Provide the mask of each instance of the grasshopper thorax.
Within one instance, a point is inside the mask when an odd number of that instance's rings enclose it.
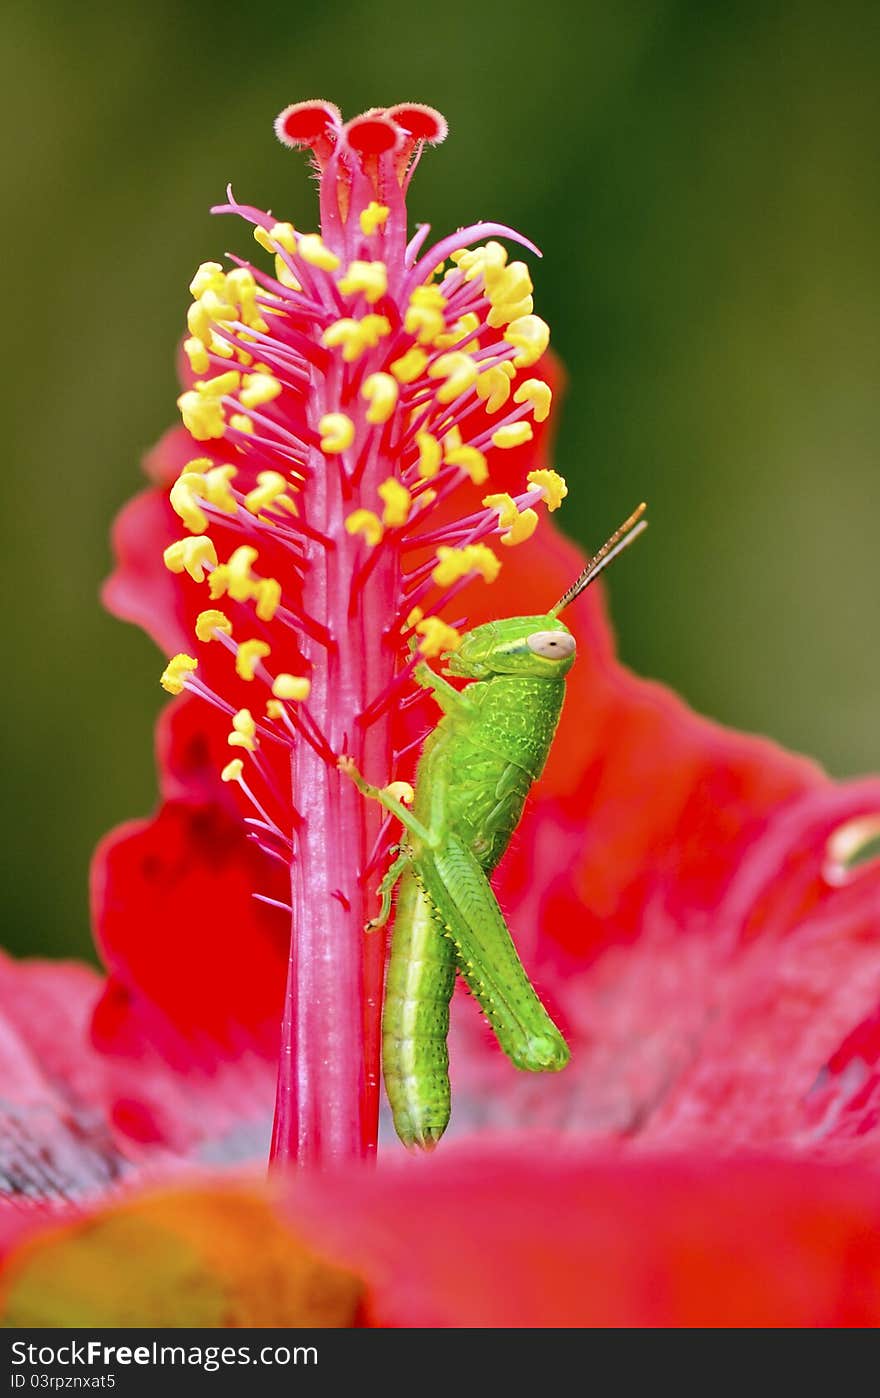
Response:
[[[568,628],[554,616],[543,615],[505,619],[478,626],[465,634],[458,649],[445,656],[448,674],[475,679],[485,679],[495,675],[519,675],[556,680],[561,679],[568,671],[575,660],[575,640]]]

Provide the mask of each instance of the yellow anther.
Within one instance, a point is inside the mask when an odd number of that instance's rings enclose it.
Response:
[[[290,254],[294,254],[297,250],[297,243],[294,226],[288,221],[275,223],[269,231],[269,236],[272,241]]]
[[[198,665],[197,660],[183,653],[179,653],[170,659],[160,679],[161,686],[167,692],[174,695],[180,694],[184,689],[186,675],[195,671]]]
[[[501,369],[512,382],[515,379],[517,371],[513,362],[512,361],[504,360],[499,363],[497,367]]]
[[[277,579],[271,577],[260,579],[255,585],[253,594],[256,600],[256,614],[259,619],[266,622],[271,621],[274,617],[281,600],[281,584]]]
[[[340,454],[349,448],[354,440],[355,428],[352,419],[342,413],[329,413],[322,416],[319,422],[320,442],[321,451],[326,454]]]
[[[392,375],[382,372],[370,374],[365,380],[361,389],[361,396],[371,404],[366,413],[367,423],[380,424],[385,422],[392,416],[398,399],[399,389],[398,384]]]
[[[275,678],[272,685],[272,693],[278,700],[305,701],[309,696],[311,686],[310,679],[297,676],[284,672],[278,674]]]
[[[269,645],[257,639],[252,639],[239,644],[236,656],[235,669],[240,678],[247,681],[253,681],[258,663],[272,652]]]
[[[375,512],[365,509],[356,509],[345,518],[345,530],[352,535],[362,534],[367,544],[372,547],[378,544],[382,539],[384,531],[381,521]]]
[[[499,526],[506,531],[501,536],[501,543],[511,546],[524,542],[534,533],[538,523],[538,514],[530,508],[520,511],[516,503],[508,493],[487,495],[483,500],[483,505],[489,508],[497,509],[499,514]]]
[[[201,475],[196,475],[195,480],[203,484],[203,496],[214,506],[229,514],[234,514],[237,510],[237,504],[231,492],[229,482],[237,473],[237,468],[231,464],[213,466]]]
[[[411,295],[404,323],[405,332],[416,336],[420,344],[429,344],[439,339],[445,327],[445,319],[443,312],[447,302],[440,288],[434,285],[424,284],[415,288]]]
[[[210,350],[214,355],[228,359],[237,356],[242,364],[250,362],[250,357],[243,351],[233,346],[212,331],[210,337]]]
[[[236,370],[230,370],[206,380],[195,382],[195,388],[201,396],[213,399],[233,394],[239,389],[241,382],[241,373]]]
[[[445,449],[444,460],[446,464],[459,467],[467,473],[474,484],[479,485],[485,482],[489,473],[485,455],[478,449],[469,445],[456,444]],[[444,445],[448,439],[451,434],[447,434]]]
[[[461,636],[455,629],[444,622],[439,617],[431,616],[417,623],[415,629],[423,638],[418,648],[420,653],[428,658],[444,653],[457,650],[461,642]]]
[[[423,509],[432,504],[438,498],[438,492],[433,489],[427,489],[419,492],[414,501],[414,509]]]
[[[413,345],[406,353],[391,364],[390,371],[399,382],[408,384],[421,377],[428,363],[428,356],[426,352]]]
[[[444,404],[450,403],[461,394],[467,391],[477,381],[479,369],[469,354],[459,351],[443,355],[432,364],[428,371],[429,378],[443,378],[445,381],[435,394],[439,403]]]
[[[501,270],[507,263],[507,253],[503,246],[493,240],[484,245],[473,249],[461,249],[451,254],[451,258],[465,274],[465,281],[471,281],[482,275],[491,277],[493,273]]]
[[[289,253],[295,253],[297,247],[294,226],[288,222],[277,222],[268,231],[259,226],[255,227],[253,236],[260,246],[270,253],[275,253],[279,246]]]
[[[416,626],[417,623],[422,620],[424,614],[423,609],[417,606],[412,608],[406,620],[402,630],[408,630]]]
[[[378,493],[384,504],[382,519],[383,524],[389,527],[397,527],[403,525],[408,519],[412,502],[412,497],[409,490],[393,477],[389,477],[383,483],[378,486]]]
[[[510,395],[511,389],[511,382],[501,365],[494,365],[479,375],[476,385],[477,395],[486,403],[486,411],[490,414],[496,413],[503,407]]]
[[[189,286],[190,293],[197,300],[203,297],[206,291],[211,290],[222,296],[224,292],[226,279],[222,265],[215,262],[205,262],[199,266]]]
[[[528,269],[523,262],[514,262],[486,280],[487,291],[491,302],[491,308],[487,321],[490,327],[497,328],[532,312],[534,303],[532,297],[533,286]]]
[[[232,552],[225,566],[227,580],[225,589],[235,601],[244,601],[253,595],[256,583],[251,570],[258,557],[258,550],[248,545],[241,545]]]
[[[546,350],[549,343],[549,326],[539,317],[529,314],[513,320],[507,327],[504,338],[509,344],[518,349],[519,353],[514,356],[513,364],[518,367],[528,367],[537,362]]]
[[[190,537],[174,542],[164,550],[163,558],[166,568],[175,573],[187,572],[191,578],[198,583],[203,583],[205,575],[204,568],[207,564],[216,570],[217,560],[216,550],[212,540],[206,536]]]
[[[209,579],[209,589],[212,600],[216,600],[227,593],[236,601],[244,601],[255,594],[256,581],[251,572],[251,566],[257,559],[257,549],[243,544],[233,552],[227,563],[215,567]]]
[[[568,489],[565,479],[553,469],[537,469],[528,473],[527,478],[528,483],[536,487],[543,489],[545,502],[548,509],[551,513],[559,508],[563,499],[568,495]]]
[[[442,449],[438,440],[428,432],[417,432],[415,439],[419,452],[418,471],[421,478],[426,479],[433,478],[439,471],[442,459]]]
[[[440,341],[445,325],[445,320],[442,312],[428,307],[412,306],[406,311],[404,326],[407,333],[416,337],[418,343],[425,345]]]
[[[503,327],[510,322],[524,317],[531,314],[534,308],[534,300],[530,294],[518,301],[505,301],[492,306],[487,316],[487,324],[493,328]]]
[[[539,423],[545,421],[549,415],[552,401],[552,391],[546,382],[534,377],[523,382],[514,393],[514,402],[518,404],[529,402],[532,407],[534,420]]]
[[[434,342],[437,348],[446,348],[459,344],[465,336],[472,333],[480,327],[480,318],[474,313],[468,312],[457,320],[451,327],[448,333],[437,335]],[[461,346],[462,352],[472,352],[480,347],[478,339],[474,339],[465,345]]]
[[[325,346],[331,348],[342,346],[344,350],[343,358],[347,358],[346,353],[354,344],[358,345],[358,353],[362,352],[360,329],[360,322],[352,318],[341,318],[331,324],[323,333],[322,340]],[[357,356],[352,354],[347,357],[352,359]]]
[[[320,234],[306,234],[300,236],[298,244],[298,253],[302,260],[322,270],[329,272],[335,271],[341,264],[340,258],[327,247]]]
[[[191,369],[194,373],[201,374],[207,372],[210,363],[207,349],[201,340],[193,336],[185,339],[183,347]]]
[[[534,289],[528,267],[521,261],[515,261],[496,271],[490,271],[487,282],[493,306],[502,301],[519,301],[531,295]]]
[[[483,544],[475,544],[462,547],[439,546],[436,554],[438,562],[432,572],[432,578],[439,586],[446,587],[472,572],[477,572],[488,582],[495,581],[501,566],[500,561],[490,548]]]
[[[412,805],[415,798],[414,788],[407,782],[403,781],[395,781],[387,785],[384,789],[385,794],[406,805]]]
[[[286,289],[298,292],[302,291],[302,284],[290,268],[282,255],[276,253],[274,261],[276,278]]]
[[[192,459],[185,464],[182,474],[203,474],[212,468],[214,464],[213,458],[208,457],[198,457]]]
[[[242,389],[239,395],[240,401],[245,408],[256,408],[277,398],[282,390],[282,385],[272,374],[253,373],[244,376]]]
[[[371,262],[356,260],[351,262],[344,277],[338,281],[339,290],[346,296],[363,293],[369,304],[375,304],[387,293],[387,268],[384,262],[375,260]]]
[[[508,424],[497,429],[492,435],[491,440],[493,445],[501,449],[513,448],[532,440],[534,434],[531,424],[525,420],[514,423]]]
[[[462,445],[462,438],[460,429],[457,425],[454,425],[444,434],[443,441],[444,457],[451,451],[459,449]]]
[[[278,699],[270,699],[266,701],[265,709],[266,715],[269,719],[282,719],[284,715],[284,706]]]
[[[232,634],[232,622],[222,611],[214,609],[203,610],[198,614],[195,625],[195,632],[197,639],[203,642],[209,642],[215,639],[215,632],[222,632],[228,635]]]
[[[385,316],[370,314],[359,320],[344,317],[330,325],[325,331],[322,338],[325,346],[332,348],[341,346],[343,361],[348,362],[355,362],[367,349],[374,348],[382,337],[390,333],[390,323]]]
[[[209,594],[212,600],[216,600],[223,596],[227,593],[229,581],[229,570],[226,564],[214,566],[209,578]]]
[[[362,334],[365,338],[365,342],[368,348],[374,348],[382,338],[390,334],[391,328],[390,322],[385,316],[372,313],[364,316],[360,322]]]
[[[255,325],[261,318],[256,298],[257,288],[253,273],[247,268],[241,267],[233,270],[227,275],[226,284],[228,299],[238,305],[240,313],[238,318],[247,325]]]
[[[410,306],[439,310],[443,310],[447,303],[446,299],[440,287],[430,284],[422,284],[414,289],[410,297]]]
[[[291,511],[295,508],[292,501],[288,500],[285,494],[289,483],[281,473],[273,471],[260,471],[257,476],[257,485],[245,497],[244,503],[247,510],[254,514],[259,514],[262,510],[272,506],[279,505]]]
[[[360,227],[365,236],[370,236],[386,222],[390,212],[389,207],[372,200],[360,214]]]
[[[254,425],[250,417],[243,413],[235,413],[230,416],[229,424],[233,429],[246,434],[253,434],[254,430]]]
[[[239,758],[234,758],[222,768],[220,776],[223,782],[229,782],[233,781],[238,782],[241,778],[243,770],[243,760]]]
[[[236,307],[229,299],[225,299],[225,293],[211,288],[202,293],[199,299],[199,303],[210,321],[217,322],[231,321],[236,319]]]
[[[506,529],[511,527],[519,513],[517,505],[508,492],[487,495],[482,501],[484,507],[497,510],[499,515],[499,526]]]
[[[204,534],[209,524],[208,518],[197,502],[197,497],[205,494],[204,475],[184,472],[173,484],[169,493],[169,501],[175,512],[194,534]]]
[[[225,429],[225,422],[223,404],[217,399],[206,397],[194,390],[188,390],[179,397],[177,402],[184,425],[196,440],[206,440],[223,437]]]
[[[206,348],[210,345],[213,334],[211,326],[211,319],[201,302],[193,302],[187,310],[187,325],[191,336],[202,342]]]
[[[256,737],[256,726],[250,710],[243,707],[232,716],[232,731],[227,738],[227,744],[232,747],[239,747],[251,752],[255,751],[258,745]]]

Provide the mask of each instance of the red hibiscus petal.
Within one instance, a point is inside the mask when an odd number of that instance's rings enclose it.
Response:
[[[579,969],[570,961],[564,972],[532,942],[539,983],[568,1031],[574,1055],[564,1074],[537,1081],[516,1073],[495,1053],[464,1005],[455,1019],[453,1128],[561,1127],[603,1138],[611,1132],[639,1144],[712,1146],[723,1151],[769,1143],[818,1152],[871,1153],[878,1123],[877,1045],[871,1029],[880,991],[880,867],[868,867],[840,885],[824,878],[828,838],[840,824],[880,808],[880,780],[836,786],[826,781],[780,809],[751,847],[711,910],[680,905],[672,862],[660,865],[633,942],[590,949]],[[549,910],[538,910],[549,933],[563,905],[561,892]],[[756,917],[762,934],[749,935]],[[601,808],[591,818],[602,824]]]
[[[18,1230],[17,1209],[30,1216],[41,1200],[49,1199],[55,1207],[82,1196],[103,1192],[125,1173],[127,1167],[104,1116],[104,1063],[89,1044],[88,1029],[91,1013],[101,991],[101,979],[92,968],[67,962],[16,961],[0,953],[0,1069],[3,1085],[0,1113],[0,1198],[13,1207],[2,1228],[4,1238]]]
[[[115,1126],[145,1144],[162,1143],[181,1153],[199,1152],[201,1158],[258,1158],[267,1148],[289,932],[284,913],[253,898],[258,890],[283,902],[286,897],[286,877],[252,844],[240,819],[219,805],[170,801],[151,820],[134,822],[117,830],[100,845],[93,864],[92,897],[97,940],[111,977],[94,1016],[92,1031],[96,1046],[111,1059]]]
[[[187,463],[195,458],[209,458],[217,464],[236,461],[235,452],[221,439],[198,443],[181,424],[167,430],[155,445],[146,455],[143,462],[143,469],[152,483],[167,490],[180,475]]]
[[[163,651],[169,655],[186,650],[191,645],[192,631],[188,625],[179,580],[162,565],[162,551],[178,535],[169,522],[169,509],[164,491],[151,489],[142,492],[125,505],[114,522],[112,540],[118,566],[102,587],[102,601],[112,614],[142,627]]]
[[[550,1139],[515,1140],[488,1150],[452,1150],[425,1163],[352,1177],[299,1177],[290,1190],[293,1221],[322,1251],[365,1277],[371,1290],[366,1305],[371,1323],[384,1326],[466,1327],[875,1326],[880,1322],[880,1197],[876,1172],[854,1167],[835,1169],[784,1160],[720,1162],[702,1160],[597,1158]]]

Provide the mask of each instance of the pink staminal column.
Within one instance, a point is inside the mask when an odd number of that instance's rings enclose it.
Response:
[[[418,103],[377,110],[345,123],[332,104],[307,101],[284,110],[275,126],[282,143],[310,151],[320,182],[321,234],[304,232],[232,197],[215,211],[240,215],[274,261],[273,274],[234,256],[232,272],[205,262],[193,279],[187,351],[195,381],[178,399],[186,428],[203,448],[171,488],[171,504],[191,533],[165,549],[166,566],[210,592],[196,620],[197,656],[174,656],[162,681],[172,694],[187,688],[230,717],[235,756],[221,774],[240,788],[252,837],[269,856],[290,866],[290,958],[281,1030],[272,1154],[274,1164],[325,1165],[374,1155],[378,1131],[380,1031],[386,936],[363,928],[376,911],[376,884],[388,862],[393,823],[337,769],[343,754],[380,786],[401,777],[394,764],[413,757],[417,741],[401,719],[415,701],[414,664],[453,649],[459,636],[439,613],[475,577],[493,580],[502,563],[484,541],[491,534],[507,545],[527,540],[537,523],[533,504],[557,505],[565,484],[550,471],[534,471],[510,493],[495,491],[455,512],[455,492],[489,480],[488,453],[523,444],[549,412],[550,386],[527,372],[547,347],[548,327],[532,313],[531,277],[494,238],[526,242],[502,224],[475,224],[425,250],[426,226],[407,241],[406,191],[422,150],[447,134],[442,116]]]

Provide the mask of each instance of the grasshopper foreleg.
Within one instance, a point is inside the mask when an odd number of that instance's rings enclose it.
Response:
[[[398,818],[403,826],[423,845],[430,847],[436,843],[436,839],[431,833],[398,798],[386,790],[368,783],[358,770],[351,757],[341,756],[337,762],[338,769],[349,777],[365,797],[376,801]]]
[[[466,694],[459,691],[444,678],[432,670],[426,663],[422,662],[416,668],[414,672],[414,679],[421,687],[429,690],[443,713],[448,714],[461,710],[463,706],[467,704]]]

